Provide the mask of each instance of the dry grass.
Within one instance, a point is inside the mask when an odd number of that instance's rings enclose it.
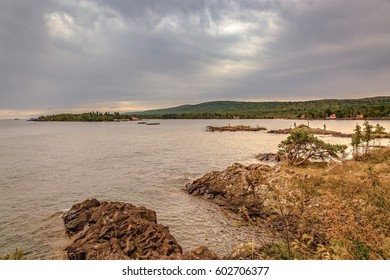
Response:
[[[301,167],[282,167],[297,174],[293,180],[286,180],[278,185],[270,186],[268,202],[268,211],[277,214],[270,215],[269,220],[276,230],[284,236],[284,244],[264,247],[261,255],[268,254],[268,258],[286,258],[286,251],[289,258],[306,259],[390,259],[390,148],[382,148],[373,152],[361,161],[347,161],[330,169],[326,164],[311,164]]]
[[[2,256],[1,255],[0,260],[25,260],[26,258],[23,250],[16,248],[15,251],[4,256]]]

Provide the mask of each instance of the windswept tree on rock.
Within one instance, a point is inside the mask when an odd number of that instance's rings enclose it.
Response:
[[[319,161],[326,161],[332,159],[339,159],[344,154],[347,147],[346,145],[330,144],[323,141],[314,136],[314,135],[302,130],[293,130],[290,134],[286,140],[282,141],[279,145],[279,153],[285,155],[288,165],[300,165],[310,160]]]

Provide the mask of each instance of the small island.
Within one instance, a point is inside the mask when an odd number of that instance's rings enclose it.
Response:
[[[230,131],[228,132],[245,131],[258,131],[267,130],[266,128],[257,126],[258,127],[254,127],[243,125],[232,126],[228,125],[229,126],[216,127],[218,126],[207,126],[207,131],[212,132],[218,131],[219,132]]]
[[[45,115],[47,116],[42,115],[37,118],[32,118],[28,121],[35,121],[48,122],[52,121],[69,122],[104,122],[135,121],[139,121],[140,118],[133,114],[121,114],[118,112],[111,113],[109,112],[102,113],[102,112],[97,111],[95,112],[82,113],[78,114],[64,113],[52,115]]]
[[[266,133],[279,134],[290,134],[291,132],[300,130],[301,131],[305,131],[308,133],[318,135],[327,135],[331,136],[338,137],[348,138],[353,136],[353,133],[343,133],[338,131],[328,130],[327,130],[325,126],[324,129],[318,128],[312,128],[306,125],[302,124],[301,125],[291,128],[272,130],[270,130]],[[371,126],[372,132],[372,137],[377,139],[378,138],[390,138],[390,133],[386,133],[385,129],[381,126],[378,124],[375,126]]]
[[[329,130],[317,128],[312,128],[306,125],[302,124],[301,125],[291,128],[272,130],[270,130],[266,133],[281,134],[289,134],[293,131],[301,130],[312,134],[321,135],[328,135],[340,137],[350,137],[353,135],[349,133],[344,133],[336,131]]]

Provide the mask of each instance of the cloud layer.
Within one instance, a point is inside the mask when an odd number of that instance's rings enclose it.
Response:
[[[0,117],[36,113],[101,109],[114,110],[135,110],[214,100],[242,100],[350,98],[389,94],[390,78],[390,2],[386,0],[332,0],[326,1],[312,0],[262,1],[256,0],[236,1],[166,0],[146,1],[59,0],[55,1],[1,0],[0,5]]]

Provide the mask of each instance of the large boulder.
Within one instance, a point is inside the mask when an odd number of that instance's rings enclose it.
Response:
[[[73,242],[65,249],[69,259],[182,259],[182,248],[164,225],[158,224],[155,211],[150,210],[143,207],[137,207],[129,203],[117,202],[100,202],[96,199],[92,199],[74,205],[64,217],[66,232]]]
[[[268,190],[267,179],[273,168],[265,165],[253,164],[246,166],[236,163],[222,171],[215,171],[207,174],[187,185],[184,189],[187,193],[209,200],[232,211],[237,212],[244,208],[252,215],[259,216],[262,212],[262,200],[264,202],[265,194]]]
[[[168,227],[157,223],[157,219],[155,211],[121,202],[101,202],[95,199],[90,199],[74,205],[63,217],[67,235],[71,238],[71,244],[65,249],[68,259],[81,260],[106,259],[135,259],[139,260],[152,259],[164,259],[207,260],[218,259],[217,255],[204,246],[200,246],[190,251],[183,253],[181,246],[177,243],[175,239],[170,233]]]
[[[239,163],[235,163],[222,171],[215,171],[208,173],[185,186],[184,191],[190,194],[209,201],[234,212],[239,213],[245,210],[244,214],[247,214],[251,217],[256,217],[265,218],[278,213],[278,209],[272,206],[275,193],[277,189],[284,189],[286,185],[291,183],[298,178],[304,178],[309,175],[284,168],[278,165],[272,166],[261,164],[251,164],[246,166]]]

